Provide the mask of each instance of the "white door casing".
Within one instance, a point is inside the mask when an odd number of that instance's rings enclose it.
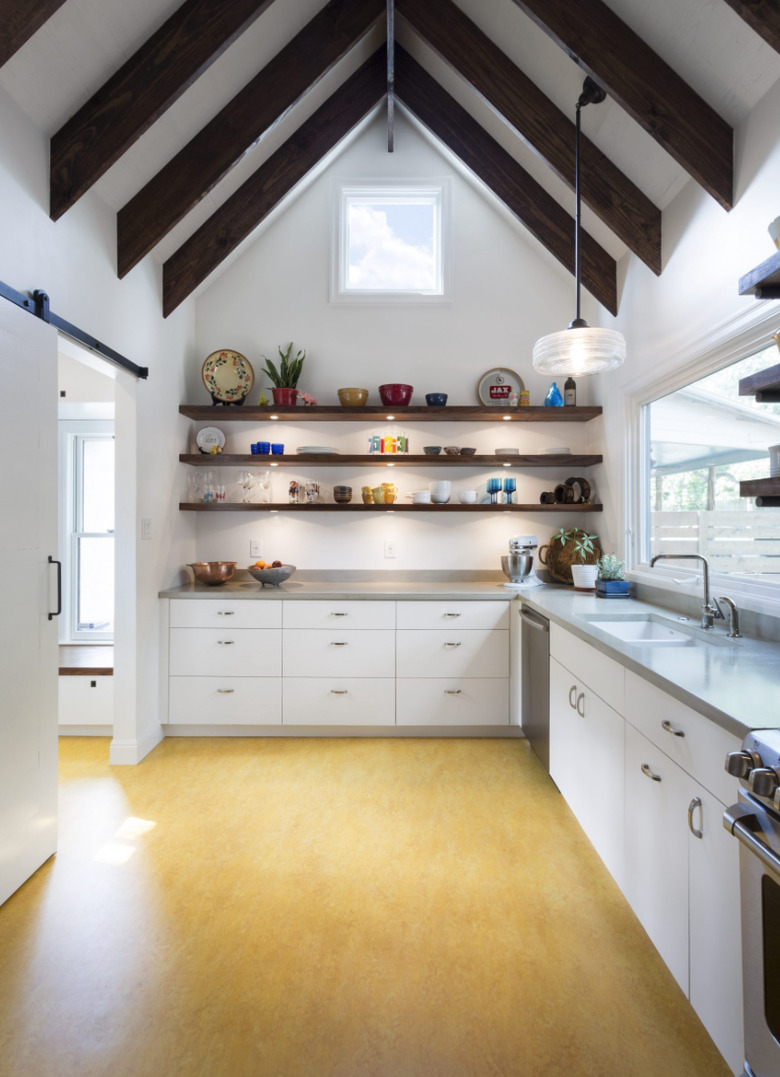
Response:
[[[0,471],[0,588],[3,615],[0,619],[0,882],[0,903],[6,900],[55,851],[57,831],[57,621],[47,615],[57,609],[56,567],[47,560],[57,555],[57,330],[8,302],[0,301],[0,376],[6,392],[5,433],[6,463]]]

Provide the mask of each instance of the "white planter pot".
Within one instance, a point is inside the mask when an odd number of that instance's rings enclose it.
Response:
[[[588,591],[594,591],[598,569],[597,565],[585,565],[571,564],[572,577],[575,590]]]

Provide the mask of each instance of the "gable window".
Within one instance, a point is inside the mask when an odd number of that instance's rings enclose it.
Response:
[[[388,300],[415,302],[448,300],[448,252],[449,184],[443,179],[432,182],[376,184],[372,183],[339,184],[338,188],[332,248],[332,300],[358,302]]]
[[[645,405],[647,524],[644,530],[644,560],[659,554],[698,554],[707,558],[711,571],[750,583],[780,585],[780,508],[756,507],[754,499],[739,497],[739,481],[769,476],[768,447],[780,443],[780,403],[758,403],[750,396],[739,397],[738,382],[744,377],[776,364],[777,352],[774,344]],[[677,576],[695,563],[670,562],[668,567]]]

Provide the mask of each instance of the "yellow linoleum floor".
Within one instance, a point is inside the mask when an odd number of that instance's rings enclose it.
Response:
[[[108,767],[108,740],[69,738],[61,740],[61,851],[0,909],[0,1072],[6,1077],[502,1077],[727,1077],[729,1071],[526,743],[518,740],[168,739],[137,768]]]

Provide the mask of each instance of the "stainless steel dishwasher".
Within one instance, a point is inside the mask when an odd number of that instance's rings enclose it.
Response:
[[[521,724],[524,732],[533,750],[549,774],[549,621],[530,607],[522,605],[520,610],[521,624]]]

